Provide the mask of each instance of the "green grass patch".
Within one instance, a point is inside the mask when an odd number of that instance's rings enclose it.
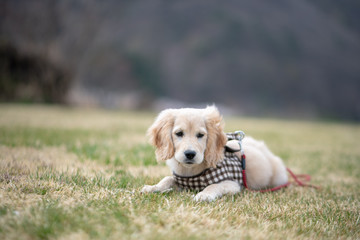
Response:
[[[112,190],[121,189],[141,187],[141,183],[136,178],[129,174],[125,171],[120,170],[115,172],[112,176],[108,177],[98,174],[92,177],[86,176],[83,175],[80,170],[78,172],[74,173],[51,171],[40,172],[30,175],[30,180],[35,182],[36,180],[45,181],[50,181],[66,185],[72,187],[77,187],[83,190],[89,189],[100,188]],[[43,193],[47,189],[38,191],[38,192]]]
[[[138,144],[134,146],[121,145],[118,139],[127,133],[126,132],[116,131],[99,131],[79,130],[57,129],[32,128],[20,127],[0,127],[0,136],[1,134],[0,144],[13,147],[22,146],[32,147],[40,149],[44,147],[53,146],[65,146],[68,151],[77,154],[82,159],[89,159],[111,165],[120,166],[128,164],[135,165],[156,165],[156,161],[151,153],[155,150],[148,144]]]
[[[125,229],[129,226],[128,211],[124,206],[109,199],[101,204],[92,202],[84,206],[66,207],[62,206],[58,201],[43,201],[33,206],[25,212],[21,212],[16,215],[12,215],[8,216],[8,222],[6,226],[0,226],[0,233],[16,228],[18,236],[33,239],[51,239],[71,233],[73,231],[80,231],[82,232],[91,238],[96,238],[100,236],[105,237],[110,237],[112,231],[116,228],[121,229],[125,232],[129,230]],[[94,207],[98,208],[96,212],[92,211]]]

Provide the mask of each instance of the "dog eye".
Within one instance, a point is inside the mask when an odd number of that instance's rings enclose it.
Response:
[[[179,137],[183,137],[184,135],[185,134],[181,131],[178,132],[174,134]]]
[[[205,134],[199,133],[196,135],[197,138],[201,138],[205,136],[203,135]]]

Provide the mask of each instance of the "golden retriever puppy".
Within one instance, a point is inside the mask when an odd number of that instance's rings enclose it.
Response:
[[[152,125],[148,130],[151,144],[156,147],[155,155],[158,161],[166,161],[172,172],[172,176],[168,176],[163,179],[156,185],[146,185],[142,188],[142,192],[146,193],[153,192],[162,192],[173,188],[178,189],[190,189],[199,191],[195,197],[195,201],[212,201],[225,194],[237,194],[243,187],[242,174],[238,172],[240,166],[241,152],[235,149],[240,148],[237,141],[229,141],[226,135],[223,131],[223,123],[221,115],[215,106],[211,106],[204,109],[194,109],[190,108],[176,109],[170,109],[162,111]],[[287,183],[288,179],[286,169],[281,159],[273,154],[264,143],[256,140],[250,137],[245,137],[242,142],[242,148],[246,156],[246,168],[247,184],[250,189],[262,189],[270,187],[275,187]],[[235,150],[229,153],[225,151],[225,146]]]

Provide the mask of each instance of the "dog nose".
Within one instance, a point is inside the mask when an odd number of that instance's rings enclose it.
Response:
[[[196,156],[196,152],[192,150],[186,150],[184,153],[187,159],[191,160]]]

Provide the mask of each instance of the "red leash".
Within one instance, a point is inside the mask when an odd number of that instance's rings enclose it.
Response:
[[[317,189],[319,189],[319,187],[311,184],[304,183],[304,182],[308,182],[311,180],[311,176],[306,174],[301,174],[297,175],[292,172],[288,167],[287,170],[298,186],[307,187],[311,187]],[[273,188],[260,190],[253,190],[248,188],[246,177],[245,164],[245,155],[243,154],[241,158],[242,162],[243,170],[242,169],[243,179],[243,183],[245,187],[251,191],[260,192],[271,192],[276,191],[289,186],[291,183],[289,182],[287,183]]]

